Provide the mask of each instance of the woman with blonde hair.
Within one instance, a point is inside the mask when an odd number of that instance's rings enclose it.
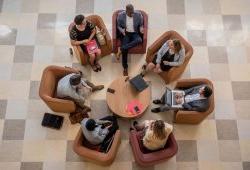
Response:
[[[135,129],[138,131],[144,130],[143,143],[144,147],[152,151],[164,148],[165,145],[167,141],[169,135],[172,131],[173,130],[173,126],[172,125],[167,123],[162,120],[146,120],[140,125],[135,121],[133,124]]]
[[[166,41],[158,51],[153,60],[153,61],[148,64],[144,64],[142,67],[142,70],[141,75],[144,76],[147,71],[153,71],[156,73],[160,73],[164,71],[168,71],[171,67],[178,66],[179,66],[184,63],[185,57],[185,50],[182,45],[180,41],[181,40],[175,39],[171,40]]]

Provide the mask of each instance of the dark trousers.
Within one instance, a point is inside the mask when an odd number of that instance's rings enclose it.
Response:
[[[127,61],[128,55],[128,50],[131,48],[136,46],[140,43],[142,43],[142,39],[138,33],[132,33],[126,32],[125,36],[122,37],[121,49],[122,55],[122,65],[124,69],[127,69],[128,67]]]
[[[101,151],[106,151],[106,150],[108,146],[111,141],[111,139],[116,132],[117,128],[118,130],[119,128],[117,121],[117,118],[114,116],[107,116],[99,120],[107,120],[112,122],[112,126],[110,128],[109,126],[109,130],[108,128],[109,132],[103,141],[100,148]]]

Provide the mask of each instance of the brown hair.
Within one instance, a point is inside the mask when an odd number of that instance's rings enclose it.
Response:
[[[179,39],[173,39],[174,49],[175,47],[175,52],[179,52],[180,51],[182,47],[181,43]]]
[[[156,137],[160,139],[164,139],[166,136],[165,128],[165,124],[164,121],[160,120],[156,120],[154,123],[153,127],[153,131]]]

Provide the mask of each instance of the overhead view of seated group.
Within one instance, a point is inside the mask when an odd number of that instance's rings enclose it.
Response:
[[[115,41],[111,41],[102,19],[95,15],[86,17],[80,14],[74,17],[74,22],[70,24],[69,33],[70,40],[73,47],[72,53],[80,60],[82,64],[89,64],[94,72],[104,71],[98,60],[105,55],[112,52],[109,43],[116,43],[116,50],[115,57],[117,61],[121,60],[123,71],[122,75],[113,81],[107,89],[106,96],[107,104],[114,115],[106,116],[100,119],[93,119],[90,113],[91,107],[85,105],[85,101],[88,96],[99,91],[104,90],[104,85],[98,84],[84,78],[81,70],[68,67],[54,66],[48,66],[43,73],[39,92],[40,96],[51,109],[56,112],[66,112],[70,113],[70,121],[73,123],[81,123],[81,129],[75,141],[73,149],[78,154],[101,164],[110,164],[115,158],[116,152],[119,146],[121,136],[117,119],[123,118],[134,119],[142,115],[150,104],[150,88],[144,79],[149,71],[161,75],[165,83],[177,80],[177,88],[173,89],[166,88],[165,93],[152,101],[157,107],[151,109],[151,113],[165,112],[171,110],[175,112],[174,123],[183,123],[196,124],[201,122],[206,116],[214,110],[213,87],[212,83],[206,79],[186,79],[178,80],[193,52],[192,46],[175,31],[168,31],[161,36],[153,45],[148,48],[145,64],[142,65],[140,70],[135,77],[129,77],[128,72],[128,53],[145,53],[146,51],[144,43],[147,43],[145,35],[147,36],[147,13],[134,9],[133,4],[127,4],[125,10],[121,10],[113,14],[113,22],[116,22]],[[179,149],[173,134],[173,122],[167,122],[160,120],[146,120],[139,124],[135,119],[127,131],[130,135],[131,146],[134,153],[136,162],[142,166],[153,165],[158,162],[168,159],[176,154]],[[153,157],[149,159],[142,158],[138,155],[161,152],[165,150],[161,157]],[[53,89],[57,89],[49,93],[50,97],[48,99],[48,92],[51,84],[56,85]],[[48,115],[47,121],[54,116]],[[98,153],[105,156],[97,156]]]
[[[250,74],[249,60],[250,20],[246,10],[239,15],[235,2],[230,1],[227,7],[225,0],[198,1],[177,0],[137,1],[121,1],[75,0],[71,2],[67,0],[52,2],[46,0],[37,2],[22,0],[19,4],[3,0],[0,4],[0,50],[2,57],[0,63],[2,69],[0,75],[0,153],[0,170],[45,170],[112,169],[173,169],[177,170],[194,169],[246,170],[250,168],[249,100]]]

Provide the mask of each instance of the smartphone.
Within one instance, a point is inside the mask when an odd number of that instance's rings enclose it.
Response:
[[[134,109],[136,112],[136,113],[140,113],[140,110],[138,106],[135,106]]]
[[[114,92],[115,94],[115,90],[110,88],[108,88],[107,91],[113,94]]]
[[[62,126],[64,118],[63,116],[56,115],[49,113],[45,113],[42,121],[42,126],[53,128],[58,129],[60,129]]]

